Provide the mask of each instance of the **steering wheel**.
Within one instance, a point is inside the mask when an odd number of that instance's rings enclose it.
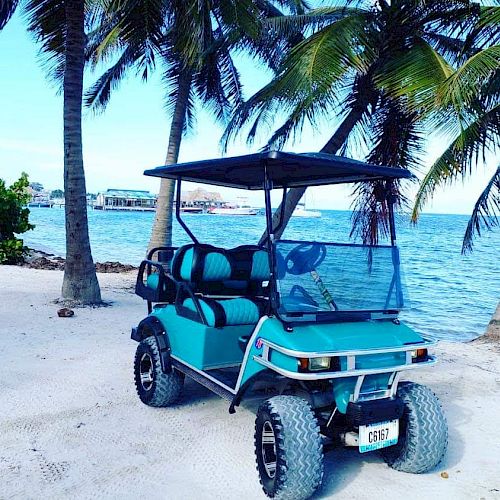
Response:
[[[301,275],[312,271],[323,262],[326,256],[326,247],[324,244],[312,243],[301,243],[289,252],[285,259],[285,264],[287,272],[293,275]]]

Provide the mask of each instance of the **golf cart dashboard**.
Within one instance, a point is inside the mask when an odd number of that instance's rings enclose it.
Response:
[[[398,248],[394,246],[384,245],[370,246],[357,244],[310,242],[287,240],[280,240],[274,243],[274,266],[278,307],[277,311],[284,321],[360,321],[372,319],[390,319],[395,318],[404,305]]]

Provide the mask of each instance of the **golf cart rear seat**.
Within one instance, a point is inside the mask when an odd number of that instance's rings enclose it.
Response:
[[[179,285],[175,302],[178,314],[213,327],[220,327],[236,325],[255,324],[268,308],[263,283],[269,281],[269,265],[267,252],[260,247],[247,245],[228,250],[204,244],[190,244],[179,248],[172,261],[172,276]]]

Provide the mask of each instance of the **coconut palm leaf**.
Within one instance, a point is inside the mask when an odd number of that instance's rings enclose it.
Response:
[[[479,12],[474,27],[467,35],[465,42],[465,51],[470,54],[470,50],[474,47],[481,49],[500,43],[500,7],[494,6],[479,6]]]
[[[27,21],[29,31],[40,45],[43,65],[47,73],[57,84],[61,85],[64,68],[65,30],[65,21],[66,21],[64,0],[30,0],[23,5],[24,9],[24,15]]]
[[[2,29],[6,24],[14,13],[18,5],[18,0],[0,0],[0,29]]]
[[[276,145],[280,147],[284,145],[293,131],[299,130],[304,118],[313,118],[327,110],[329,106],[339,106],[345,96],[341,89],[345,84],[344,78],[347,72],[352,72],[352,67],[365,68],[367,57],[359,51],[359,41],[364,35],[366,13],[355,12],[318,31],[294,47],[283,62],[275,78],[236,110],[222,138],[222,142],[224,149],[248,122],[253,121],[247,140],[252,142],[258,129],[266,123],[272,124],[278,111],[287,115],[285,122],[272,136],[267,146]]]
[[[467,225],[462,247],[462,253],[467,253],[473,251],[473,244],[475,236],[481,236],[481,231],[490,229],[499,225],[500,205],[500,166],[499,166],[478,199],[475,205],[472,213]]]
[[[415,171],[421,168],[422,162],[424,136],[417,113],[408,111],[401,103],[388,97],[384,97],[377,110],[372,116],[369,126],[372,133],[371,141],[373,146],[367,159],[370,163],[389,166],[396,168],[405,168]],[[387,201],[379,199],[378,192],[385,187],[380,183],[358,183],[353,192],[353,224],[351,235],[360,237],[363,242],[373,245],[377,244],[381,236],[385,238],[389,234]],[[407,208],[408,200],[405,191],[400,183],[394,181],[391,188],[395,203],[398,208]]]
[[[323,7],[312,9],[305,13],[300,15],[281,15],[274,17],[270,17],[264,21],[264,27],[268,29],[277,31],[284,35],[294,34],[298,31],[302,31],[306,28],[313,29],[320,29],[330,24],[347,16],[355,14],[366,14],[369,12],[365,9],[352,7],[344,5],[344,6]]]
[[[476,99],[481,86],[493,76],[500,69],[500,46],[496,45],[487,48],[473,55],[444,82],[438,91],[438,101],[442,106],[452,105],[458,110],[464,109]]]
[[[209,48],[203,56],[204,63],[202,67],[195,73],[193,82],[197,95],[206,106],[213,112],[213,116],[221,123],[226,123],[234,107],[242,102],[242,88],[239,73],[233,61],[230,51],[230,45],[221,28],[214,29],[214,38]]]
[[[384,91],[396,98],[405,96],[408,100],[408,107],[413,110],[418,109],[422,112],[425,108],[435,109],[435,95],[437,88],[453,75],[453,69],[441,54],[426,41],[421,38],[416,38],[409,49],[399,53],[395,53],[388,61],[381,65],[374,77],[376,84]]]
[[[117,89],[119,85],[133,65],[136,59],[136,55],[131,48],[126,48],[119,57],[115,64],[108,68],[102,76],[89,88],[85,94],[84,101],[85,106],[95,113],[103,112],[106,108],[108,104],[113,91]]]
[[[459,177],[469,174],[476,162],[484,158],[487,151],[493,149],[498,145],[500,134],[500,103],[481,115],[455,138],[441,156],[433,164],[420,184],[416,197],[412,214],[412,221],[416,221],[424,205],[433,194],[438,186],[451,183]]]

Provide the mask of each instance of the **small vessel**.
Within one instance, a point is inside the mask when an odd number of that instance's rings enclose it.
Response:
[[[220,207],[216,207],[209,209],[208,213],[215,215],[241,215],[239,216],[257,215],[260,209],[251,207],[246,201],[240,204],[238,203],[225,203]]]
[[[185,207],[181,207],[180,210],[182,213],[193,214],[200,214],[204,212],[204,208],[200,206],[183,206]]]
[[[320,211],[311,210],[307,210],[305,204],[305,202],[299,202],[294,210],[292,214],[293,217],[317,218],[321,217],[321,215],[322,215]]]

